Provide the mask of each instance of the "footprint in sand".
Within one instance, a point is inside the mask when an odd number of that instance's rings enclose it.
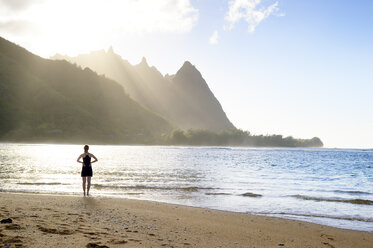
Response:
[[[11,243],[9,244],[16,243],[14,244],[19,243],[23,243],[23,241],[17,236],[15,237],[13,237],[9,239],[4,240],[3,243]]]
[[[72,216],[72,215],[76,215],[76,216],[80,214],[71,213],[66,214]]]
[[[100,245],[96,243],[88,243],[86,246],[86,248],[110,248],[108,246],[104,245]]]
[[[328,239],[330,241],[334,241],[334,237],[333,237],[330,235],[325,234],[321,234],[320,237]],[[322,244],[331,248],[335,248],[336,247],[328,242],[322,242]]]
[[[125,244],[129,242],[125,240],[116,240],[112,239],[114,240],[109,241],[109,243],[116,244]]]
[[[330,235],[325,234],[321,234],[321,236],[319,237],[326,238],[329,240],[334,241],[334,238]]]
[[[323,244],[331,248],[335,248],[336,247],[332,245],[327,242],[323,242]]]
[[[5,229],[10,230],[18,230],[23,229],[20,225],[16,224],[10,224],[6,226]]]
[[[141,242],[143,240],[139,240],[130,238],[131,239],[127,239],[130,241],[137,242]]]
[[[2,219],[0,222],[2,224],[6,224],[11,223],[14,221],[10,218],[6,218],[8,219]]]
[[[74,231],[65,229],[66,230],[59,230],[52,228],[47,228],[40,226],[38,226],[39,230],[45,233],[55,234],[62,235],[70,235],[74,233]]]

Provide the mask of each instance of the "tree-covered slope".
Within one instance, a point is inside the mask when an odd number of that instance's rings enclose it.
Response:
[[[54,61],[41,58],[0,37],[0,139],[12,141],[61,141],[94,142],[143,143],[154,141],[164,133],[168,133],[172,128],[166,120],[144,108],[129,97],[124,91],[122,86],[111,80],[97,74],[89,69],[82,69],[65,61]]]

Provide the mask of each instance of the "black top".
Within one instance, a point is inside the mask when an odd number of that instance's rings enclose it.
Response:
[[[90,166],[91,164],[91,158],[88,154],[83,158],[83,162],[85,166]]]

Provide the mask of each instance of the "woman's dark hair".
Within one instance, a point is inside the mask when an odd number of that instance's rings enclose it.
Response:
[[[89,149],[89,145],[85,145],[84,148],[85,151],[88,151]]]

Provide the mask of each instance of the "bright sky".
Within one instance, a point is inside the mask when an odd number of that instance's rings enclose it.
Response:
[[[303,138],[320,137],[327,147],[360,147],[373,148],[373,15],[373,1],[367,0],[200,0],[63,0],[0,0],[0,36],[18,44],[43,57],[48,57],[57,53],[74,55],[100,49],[106,49],[113,44],[114,51],[134,64],[139,62],[142,56],[147,57],[149,64],[156,66],[163,74],[174,74],[185,60],[189,60],[199,69],[234,125],[255,134],[280,134]]]

